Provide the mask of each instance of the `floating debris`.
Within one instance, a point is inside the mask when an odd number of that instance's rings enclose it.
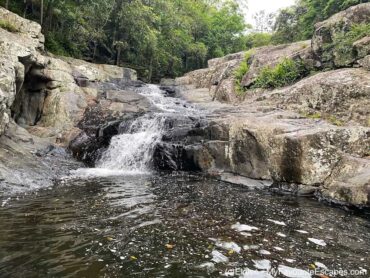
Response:
[[[281,274],[286,277],[291,278],[311,278],[311,274],[308,272],[304,270],[299,269],[290,267],[283,265],[279,265],[278,269],[280,273]]]
[[[212,254],[212,261],[216,263],[226,263],[230,260],[227,257],[218,251],[217,250],[213,250],[215,251],[212,251],[211,256]]]
[[[214,263],[210,262],[207,262],[202,264],[196,267],[202,269],[207,269],[207,271],[212,272],[214,272],[216,269]]]
[[[316,262],[314,263],[316,267],[323,269],[328,270],[328,267],[322,263],[318,262]]]
[[[231,226],[231,228],[239,232],[247,232],[258,231],[259,229],[259,228],[252,226],[244,224],[240,224],[239,222]]]
[[[254,267],[260,270],[267,270],[267,271],[271,269],[271,262],[268,260],[253,260],[254,266]]]
[[[271,252],[270,252],[266,250],[261,250],[258,252],[262,255],[271,255]]]
[[[308,240],[317,245],[325,247],[327,245],[325,241],[320,239],[310,238],[308,238]]]
[[[232,251],[238,253],[240,253],[242,248],[237,244],[234,242],[228,242],[216,241],[215,244],[218,247],[224,249],[228,251]]]
[[[254,235],[250,234],[252,233],[240,232],[241,235],[247,237],[251,237]]]
[[[168,249],[172,249],[176,246],[173,244],[167,244],[164,246]]]
[[[258,250],[260,247],[261,246],[255,245],[244,245],[243,248],[245,250]]]
[[[257,271],[255,270],[245,269],[240,277],[243,278],[274,278],[266,271]]]
[[[273,223],[277,225],[284,226],[285,226],[287,225],[283,222],[275,220],[269,219],[267,219],[268,221]]]
[[[303,234],[309,234],[309,232],[302,230],[296,230],[296,232]]]

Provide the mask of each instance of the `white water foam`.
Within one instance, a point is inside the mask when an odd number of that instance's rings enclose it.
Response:
[[[165,131],[165,121],[168,116],[176,114],[184,116],[190,116],[199,115],[199,110],[193,107],[183,100],[171,97],[166,97],[165,93],[157,85],[149,85],[137,89],[138,93],[148,98],[151,103],[158,108],[158,112],[152,115],[145,115],[134,120],[124,134],[120,134],[112,138],[109,148],[105,152],[97,163],[97,168],[89,169],[81,169],[71,172],[72,177],[86,178],[94,176],[107,176],[136,175],[149,174],[151,171],[151,162],[156,145],[161,141]]]
[[[150,170],[150,164],[153,154],[155,146],[161,141],[164,129],[164,124],[165,118],[160,115],[155,115],[154,118],[147,116],[141,117],[135,120],[131,125],[127,133],[116,136],[112,138],[109,148],[103,155],[101,159],[97,164],[98,168],[108,169],[141,174],[146,173]]]

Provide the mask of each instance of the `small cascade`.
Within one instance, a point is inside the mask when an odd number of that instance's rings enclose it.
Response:
[[[142,88],[138,88],[138,93],[146,97],[158,108],[158,112],[139,117],[126,127],[123,133],[113,137],[109,147],[103,154],[101,158],[97,163],[97,172],[101,172],[105,170],[110,172],[114,171],[125,174],[141,174],[150,172],[152,168],[152,164],[153,154],[157,145],[161,142],[166,130],[166,122],[169,118],[180,117],[187,117],[199,114],[199,111],[181,99],[170,97],[166,97],[166,95],[157,85],[149,85]]]
[[[97,165],[97,167],[105,169],[116,170],[133,173],[144,173],[150,171],[150,165],[155,146],[160,142],[163,135],[165,118],[160,115],[156,115],[152,116],[148,115],[139,118],[134,121],[125,133],[116,136],[112,138],[109,148],[103,155]]]

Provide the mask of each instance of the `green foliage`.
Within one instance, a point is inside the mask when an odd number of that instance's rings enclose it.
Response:
[[[347,61],[351,61],[353,58],[353,43],[362,38],[366,36],[370,35],[370,24],[359,24],[351,26],[350,32],[343,33],[335,36],[332,43],[327,45],[326,48],[333,48],[336,55],[337,65],[342,65],[340,64],[346,65]]]
[[[50,33],[46,38],[45,42],[45,46],[47,50],[54,54],[62,56],[70,56],[78,58],[82,58],[82,54],[81,52],[74,43],[68,40],[63,36],[56,33]]]
[[[234,72],[235,85],[236,91],[237,94],[242,95],[245,91],[245,90],[241,85],[242,80],[244,76],[248,73],[249,69],[249,65],[250,59],[253,54],[253,52],[254,51],[250,50],[245,53],[245,57],[244,59],[239,66]]]
[[[18,30],[16,26],[9,21],[5,19],[0,19],[0,28],[4,29],[10,32],[14,33],[18,32]]]
[[[344,125],[343,121],[339,120],[338,118],[333,115],[324,115],[319,112],[316,112],[312,113],[307,113],[301,114],[306,118],[318,120],[319,119],[323,119],[334,125],[338,126],[342,126]]]
[[[246,43],[247,49],[250,49],[264,46],[269,45],[272,43],[272,34],[268,33],[251,33],[246,36]]]
[[[313,119],[320,119],[322,118],[322,114],[320,112],[316,112],[314,113],[303,113],[302,116],[306,118]]]
[[[227,54],[244,50],[246,41],[244,34],[246,26],[236,0],[159,0],[153,1],[139,0],[44,0],[43,32],[46,37],[46,49],[57,54],[71,56],[96,62],[126,65],[139,68],[143,79],[156,81],[163,77],[173,77],[181,75],[185,72],[205,66],[207,59],[223,56]],[[9,9],[29,19],[40,22],[41,1],[11,0]],[[0,4],[4,6],[5,0],[0,0]]]
[[[369,2],[370,0],[298,0],[296,4],[288,8],[281,10],[277,16],[274,28],[273,43],[287,43],[311,38],[314,31],[314,25],[318,22],[322,21],[339,12],[357,4]]]
[[[271,89],[286,86],[295,82],[304,76],[305,71],[302,63],[293,60],[288,58],[285,58],[278,64],[274,67],[265,67],[260,71],[254,84],[252,88],[260,88]]]
[[[344,125],[343,121],[342,121],[338,119],[333,115],[332,115],[330,116],[329,116],[327,120],[332,124],[338,126],[342,126]]]

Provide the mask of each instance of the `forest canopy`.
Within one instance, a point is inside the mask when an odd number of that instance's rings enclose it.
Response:
[[[1,5],[27,18],[41,23],[43,31],[46,37],[46,49],[55,54],[76,57],[95,62],[108,63],[128,66],[137,69],[142,77],[147,80],[157,80],[164,76],[174,77],[191,70],[205,66],[207,59],[221,56],[244,49],[246,44],[244,33],[246,25],[238,3],[232,0],[93,0],[0,0]]]
[[[351,6],[370,1],[370,0],[297,0],[295,5],[279,11],[276,15],[270,15],[262,11],[254,16],[256,23],[253,29],[245,22],[244,16],[247,0],[0,0],[0,4],[24,17],[40,23],[46,38],[45,49],[57,55],[71,56],[93,62],[115,64],[135,68],[144,81],[157,81],[163,77],[177,77],[186,72],[206,66],[206,60],[228,54],[266,45],[288,43],[311,38],[315,23],[326,19],[332,15]]]
[[[297,4],[282,10],[277,14],[274,28],[274,32],[272,42],[276,44],[286,43],[310,39],[314,31],[314,26],[315,24],[328,18],[333,15],[350,7],[356,5],[369,2],[370,0],[297,0]]]

